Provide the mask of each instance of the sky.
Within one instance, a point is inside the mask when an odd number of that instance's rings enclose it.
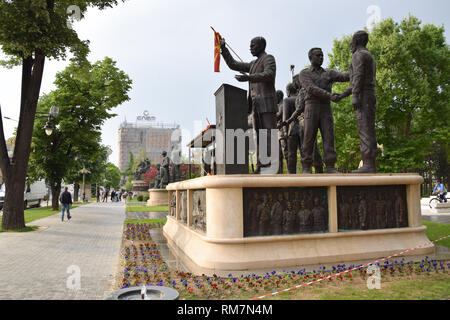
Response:
[[[450,11],[450,0],[378,0],[317,0],[313,1],[299,0],[225,0],[129,0],[113,8],[103,11],[90,9],[84,19],[74,23],[74,28],[82,40],[89,39],[91,52],[88,60],[95,62],[107,56],[117,61],[117,66],[129,75],[133,82],[129,101],[115,108],[116,117],[105,122],[102,131],[103,144],[109,145],[112,150],[109,161],[118,165],[118,129],[122,121],[134,122],[146,109],[161,122],[179,124],[183,130],[183,146],[189,141],[210,123],[215,124],[215,100],[214,93],[224,82],[247,90],[248,84],[237,82],[234,78],[235,72],[230,70],[222,59],[220,73],[213,73],[213,33],[210,26],[220,33],[244,61],[249,62],[253,59],[249,51],[250,40],[256,36],[263,36],[267,41],[266,51],[275,56],[277,65],[276,88],[284,91],[290,79],[290,65],[294,64],[296,73],[309,64],[307,53],[311,47],[321,47],[325,54],[324,67],[328,64],[327,54],[331,52],[333,41],[361,29],[373,20],[389,18],[399,21],[411,14],[419,18],[424,24],[429,23],[444,27],[447,40],[449,35]],[[10,69],[0,69],[0,102],[3,116],[19,119],[21,67]],[[67,67],[68,61],[47,60],[44,73],[41,94],[54,90],[55,74]],[[12,135],[17,122],[3,118],[6,139]]]

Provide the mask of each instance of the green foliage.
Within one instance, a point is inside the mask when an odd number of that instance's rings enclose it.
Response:
[[[80,181],[81,177],[79,170],[85,166],[92,172],[85,178],[92,183],[101,181],[106,170],[107,152],[107,147],[101,145],[101,125],[108,119],[115,116],[110,110],[125,101],[129,100],[127,93],[131,87],[131,81],[127,75],[116,67],[114,60],[107,58],[92,65],[87,60],[83,64],[83,68],[78,68],[73,62],[65,70],[57,74],[55,82],[57,89],[46,95],[42,96],[37,109],[42,112],[48,112],[51,106],[60,106],[60,116],[51,120],[56,129],[51,136],[47,136],[43,129],[47,118],[36,119],[33,134],[33,147],[29,163],[29,177],[36,179],[44,178],[52,185],[58,184],[62,180],[71,181]]]
[[[36,54],[40,54],[46,57],[57,59],[65,59],[67,55],[68,50],[72,52],[76,59],[83,59],[86,55],[88,51],[88,42],[80,40],[77,34],[70,26],[67,22],[71,20],[69,7],[75,5],[80,9],[80,13],[79,20],[84,17],[88,7],[95,7],[101,9],[115,6],[119,2],[116,0],[92,0],[88,1],[74,0],[32,0],[10,1],[1,0],[0,3],[0,45],[4,53],[9,56],[9,60],[1,63],[4,66],[11,66],[20,64],[22,59]]]
[[[150,197],[148,196],[150,195],[147,195],[143,197],[143,201],[146,202],[148,201]]]
[[[131,182],[127,182],[124,187],[125,190],[129,192],[130,190],[131,192],[133,188],[133,184]]]
[[[138,195],[136,199],[137,199],[138,202],[142,202],[144,198],[145,197],[141,194],[139,195]]]
[[[122,173],[125,177],[135,176],[134,175],[134,170],[135,172],[134,163],[134,157],[132,153],[130,151],[129,154],[129,163],[126,170]]]
[[[440,143],[448,155],[450,139],[449,122],[450,113],[448,108],[449,94],[448,88],[450,76],[450,53],[445,41],[444,28],[431,25],[424,25],[416,18],[411,16],[397,23],[390,19],[383,20],[370,32],[368,48],[375,58],[377,65],[377,82],[376,91],[378,102],[376,125],[377,141],[383,147],[377,160],[379,172],[402,172],[416,170],[423,167],[425,158],[432,152],[434,143]],[[359,139],[355,117],[350,97],[334,105],[336,144],[338,155],[338,167],[344,171],[357,167],[359,160]],[[330,68],[347,71],[351,61],[350,41],[351,34],[339,40],[335,40],[333,50],[330,56]],[[346,86],[338,83],[334,88],[336,92],[342,92]]]
[[[106,172],[105,177],[106,181],[105,183],[105,187],[110,188],[112,188],[116,190],[120,189],[120,172],[119,168],[112,163],[108,163],[106,166]]]
[[[134,172],[139,164],[140,163],[145,160],[148,156],[146,152],[143,148],[139,148],[138,150],[138,154],[134,160],[133,167],[133,178],[134,176]]]

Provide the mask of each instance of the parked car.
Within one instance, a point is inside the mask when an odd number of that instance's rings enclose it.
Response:
[[[47,187],[44,180],[41,180],[25,187],[24,194],[24,206],[25,210],[29,206],[37,206],[39,207],[44,198],[47,194]],[[5,184],[0,185],[0,210],[3,209],[3,206],[5,194]]]

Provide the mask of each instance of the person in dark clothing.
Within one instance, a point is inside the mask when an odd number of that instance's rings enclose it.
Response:
[[[64,221],[64,214],[66,210],[67,212],[67,217],[69,221],[71,219],[70,212],[70,207],[72,204],[72,197],[69,191],[68,192],[68,187],[65,187],[64,192],[61,194],[60,199],[61,204],[62,208],[62,221]]]
[[[97,198],[97,202],[100,202],[100,198],[101,192],[100,194],[100,189],[97,189],[96,198]]]

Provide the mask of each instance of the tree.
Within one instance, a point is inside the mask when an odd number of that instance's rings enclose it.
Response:
[[[115,116],[110,110],[129,99],[127,93],[131,87],[131,81],[125,73],[116,67],[116,63],[111,58],[106,58],[91,65],[88,61],[84,62],[82,68],[74,64],[70,64],[65,70],[57,74],[55,82],[57,89],[42,97],[39,103],[39,109],[46,113],[52,105],[60,106],[61,116],[53,121],[57,128],[51,136],[47,136],[44,131],[39,129],[43,127],[46,119],[36,119],[33,141],[34,146],[30,161],[30,174],[37,178],[45,178],[50,186],[53,199],[52,205],[54,210],[58,210],[58,201],[62,180],[79,182],[81,178],[80,171],[84,166],[92,172],[87,177],[88,181],[101,178],[106,168],[104,164],[107,160],[107,147],[101,145],[101,127],[105,120]]]
[[[106,179],[105,186],[107,188],[112,188],[116,190],[120,189],[120,172],[119,168],[112,163],[108,163],[106,166],[106,170],[105,179]]]
[[[397,23],[390,19],[383,20],[370,32],[368,48],[377,61],[377,79],[376,90],[378,102],[376,125],[377,141],[383,147],[377,160],[379,172],[402,172],[415,171],[424,166],[424,160],[432,152],[434,143],[442,145],[448,156],[450,139],[449,122],[450,113],[448,112],[450,68],[450,53],[444,37],[444,28],[428,24],[421,26],[421,21],[412,16]],[[351,103],[351,98],[347,98],[334,107],[336,129],[336,145],[338,153],[338,167],[346,169],[355,168],[359,162],[359,140],[354,113]],[[350,44],[351,34],[339,40],[335,40],[329,67],[347,72],[351,59]],[[335,91],[341,92],[347,85],[335,85]]]
[[[20,113],[14,155],[15,162],[10,163],[7,152],[0,109],[0,168],[2,172],[6,188],[2,224],[3,230],[13,230],[25,227],[23,204],[23,193],[28,165],[33,127],[40,90],[44,66],[46,58],[65,59],[68,51],[74,54],[74,60],[82,60],[87,54],[88,42],[80,40],[77,34],[67,23],[69,14],[67,13],[69,6],[76,5],[79,9],[80,19],[82,19],[88,7],[95,7],[102,9],[115,6],[118,1],[114,0],[30,0],[12,1],[0,0],[0,45],[3,51],[9,57],[8,61],[2,61],[0,65],[8,67],[22,65],[22,71]]]
[[[134,158],[132,152],[129,152],[129,162],[127,168],[123,173],[122,171],[122,175],[124,178],[123,180],[127,182],[131,182],[134,178],[135,169]]]

